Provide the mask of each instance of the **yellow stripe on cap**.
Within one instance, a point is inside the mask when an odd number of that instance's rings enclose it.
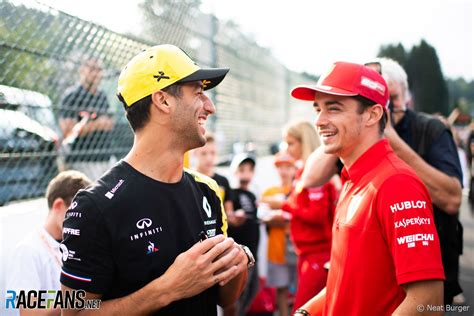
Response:
[[[175,46],[166,44],[154,46],[143,51],[131,59],[122,71],[119,77],[118,84],[118,93],[120,93],[128,106],[132,105],[137,101],[178,81],[192,74],[200,69],[182,50]]]

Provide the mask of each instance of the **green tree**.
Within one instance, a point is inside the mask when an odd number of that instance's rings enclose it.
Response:
[[[456,79],[448,79],[447,84],[450,98],[449,104],[453,106],[449,109],[451,110],[457,107],[463,112],[468,113],[472,116],[474,116],[474,81],[469,82],[462,78],[458,78]]]
[[[449,115],[449,95],[446,83],[441,68],[437,54],[435,49],[424,40],[422,40],[419,45],[413,47],[410,53],[406,66],[407,72],[416,110],[430,113],[439,112],[445,115]]]
[[[402,67],[406,69],[407,60],[408,58],[408,54],[405,49],[403,45],[399,43],[396,45],[390,44],[381,46],[377,55],[379,57],[385,57],[390,58],[398,62]]]

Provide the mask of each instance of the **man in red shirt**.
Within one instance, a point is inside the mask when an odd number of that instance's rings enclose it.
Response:
[[[337,206],[333,229],[333,236],[330,267],[326,289],[300,308],[295,315],[418,315],[442,312],[444,271],[441,260],[439,242],[434,223],[430,196],[425,186],[410,167],[395,155],[383,133],[387,118],[387,108],[389,97],[388,88],[383,78],[374,70],[358,64],[339,62],[331,66],[327,74],[322,76],[315,86],[300,86],[293,89],[292,96],[305,101],[313,101],[317,116],[316,125],[326,153],[336,154],[344,164],[342,175],[344,186]]]

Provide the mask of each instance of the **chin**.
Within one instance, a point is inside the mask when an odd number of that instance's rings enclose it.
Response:
[[[206,138],[203,136],[199,135],[199,136],[194,138],[191,143],[190,148],[191,149],[200,148],[198,147],[203,147],[206,143]]]
[[[337,146],[327,145],[323,145],[325,144],[322,145],[325,153],[328,154],[337,154],[339,152],[339,148],[335,147]]]

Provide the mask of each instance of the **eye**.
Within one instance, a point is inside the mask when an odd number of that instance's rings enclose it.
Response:
[[[331,106],[327,109],[330,111],[340,111],[340,108],[336,106]]]

